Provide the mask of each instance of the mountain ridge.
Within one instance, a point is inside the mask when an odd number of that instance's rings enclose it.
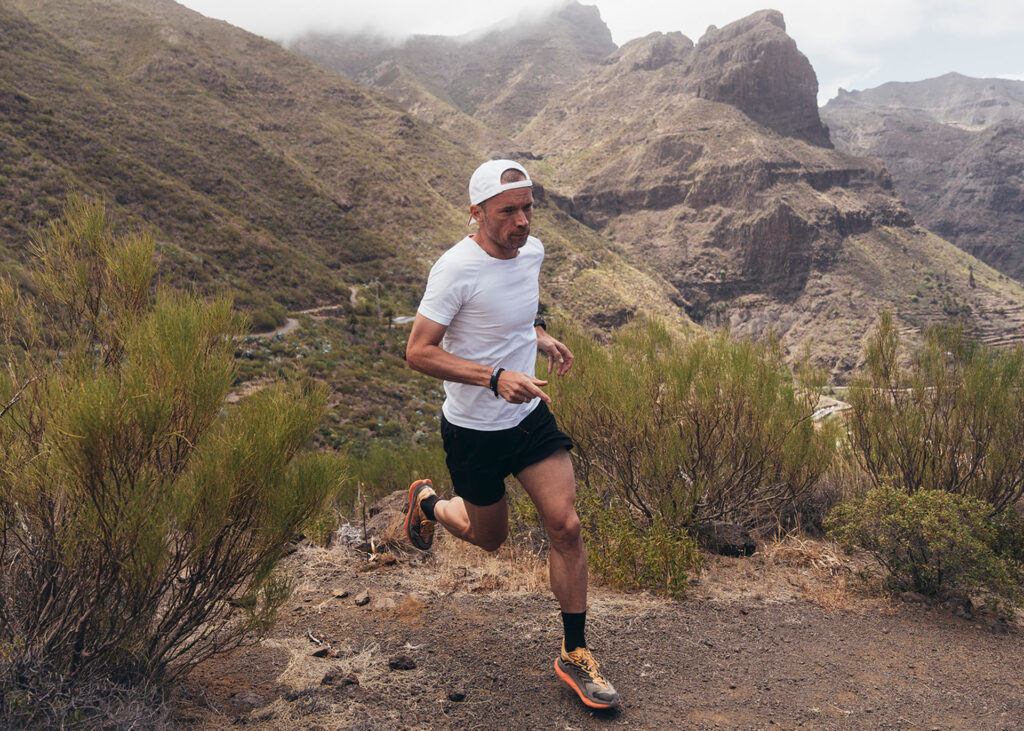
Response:
[[[897,188],[923,224],[1000,271],[1021,281],[1024,275],[1024,82],[998,79],[974,79],[958,74],[950,74],[918,82],[896,82],[860,92],[843,92],[821,109],[833,130],[837,146],[853,154],[874,156],[883,160],[892,173]]]
[[[25,2],[0,7],[6,34],[0,46],[0,105],[14,113],[0,131],[0,191],[7,204],[0,212],[0,246],[15,271],[24,264],[30,229],[57,214],[68,186],[107,199],[112,215],[126,225],[156,229],[164,277],[207,291],[228,287],[246,309],[280,304],[292,310],[348,300],[351,285],[384,280],[400,309],[412,311],[431,262],[466,231],[466,180],[484,156],[416,118],[389,99],[323,69],[269,41],[202,16],[168,0],[84,0]],[[555,211],[539,211],[536,226],[552,253],[545,286],[572,288],[568,273],[610,267],[642,282],[648,294],[631,304],[632,312],[649,307],[684,327],[687,319],[662,295],[657,276],[632,269],[598,236]],[[594,271],[587,312],[599,318],[622,310],[613,281]],[[38,161],[38,169],[21,164],[25,157]]]

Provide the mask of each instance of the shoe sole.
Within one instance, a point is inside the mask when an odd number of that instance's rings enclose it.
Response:
[[[426,551],[430,547],[424,548],[419,545],[414,540],[410,529],[413,512],[415,505],[415,496],[418,489],[421,485],[431,484],[429,480],[418,480],[413,482],[409,489],[409,502],[405,524],[405,531],[408,539],[413,546],[419,550]]]
[[[608,710],[618,707],[618,701],[607,703],[600,703],[586,698],[584,694],[570,675],[561,669],[559,662],[560,658],[556,658],[554,665],[557,676],[564,682],[575,692],[583,703],[589,707],[600,710]]]

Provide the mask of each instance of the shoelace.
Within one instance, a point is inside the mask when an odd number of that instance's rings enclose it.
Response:
[[[569,659],[576,665],[582,668],[590,677],[593,682],[607,688],[608,684],[599,673],[599,664],[589,651],[585,648],[584,647],[567,654]]]

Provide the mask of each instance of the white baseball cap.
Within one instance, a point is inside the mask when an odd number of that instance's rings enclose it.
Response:
[[[478,205],[492,197],[508,190],[532,186],[532,182],[527,172],[519,163],[505,159],[487,161],[479,166],[472,175],[469,184],[469,196],[471,205]],[[507,183],[501,183],[501,174],[510,169],[517,170],[525,176],[524,180]]]

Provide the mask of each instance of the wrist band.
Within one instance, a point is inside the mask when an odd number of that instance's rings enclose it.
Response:
[[[500,367],[495,367],[491,374],[490,383],[490,389],[494,394],[496,398],[500,397],[497,389],[498,383],[498,379],[501,373],[505,371],[505,369]]]
[[[546,331],[546,322],[544,318],[538,315],[535,319],[533,325],[535,328],[540,327]]]

